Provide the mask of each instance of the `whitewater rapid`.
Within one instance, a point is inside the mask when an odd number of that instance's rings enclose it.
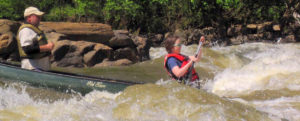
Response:
[[[23,83],[12,83],[4,79],[0,78],[0,120],[5,121],[17,120],[46,121],[122,121],[126,120],[153,121],[171,120],[174,121],[189,121],[210,120],[217,121],[232,120],[255,121],[279,121],[283,120],[300,121],[300,58],[300,44],[294,44],[248,43],[241,45],[222,47],[203,48],[203,53],[201,61],[195,64],[196,70],[199,74],[201,79],[205,82],[201,90],[179,84],[161,75],[166,75],[163,65],[163,58],[166,53],[165,48],[151,48],[150,51],[151,60],[150,61],[126,67],[105,68],[105,71],[113,71],[114,73],[108,76],[120,75],[120,78],[124,78],[128,79],[133,78],[140,80],[153,80],[154,83],[150,83],[130,86],[123,91],[115,94],[104,91],[94,91],[85,95],[81,95],[75,92],[71,93],[58,92],[51,89],[31,87]],[[193,55],[198,45],[192,45],[190,46],[183,46],[182,51],[184,54]],[[147,69],[145,72],[141,69]]]

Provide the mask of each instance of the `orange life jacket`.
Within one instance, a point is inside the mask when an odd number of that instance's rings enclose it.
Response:
[[[165,57],[164,62],[164,66],[170,76],[174,79],[179,81],[180,82],[184,81],[183,83],[187,83],[185,81],[188,80],[192,82],[196,80],[199,80],[199,77],[194,68],[194,66],[191,70],[191,72],[188,72],[188,71],[184,74],[185,75],[179,78],[174,75],[176,74],[173,74],[171,70],[168,69],[168,65],[167,62],[170,57],[174,57],[175,58],[181,62],[182,62],[182,64],[180,68],[181,68],[187,64],[190,60],[189,61],[189,57],[179,54],[167,54]],[[190,80],[189,77],[190,79],[189,75],[191,75],[188,73],[192,73],[192,76]]]

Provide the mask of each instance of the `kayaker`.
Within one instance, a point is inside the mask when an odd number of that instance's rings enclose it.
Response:
[[[38,8],[34,7],[29,7],[25,9],[24,14],[25,22],[21,26],[18,31],[17,37],[19,53],[21,58],[21,67],[26,69],[33,70],[49,70],[50,68],[50,59],[51,51],[54,47],[54,45],[52,42],[48,42],[48,41],[45,35],[38,27],[40,23],[42,15],[45,13],[41,11]]]
[[[193,62],[197,62],[200,60],[201,56],[201,48],[200,50],[197,57],[193,56],[188,56],[181,54],[181,49],[182,43],[180,38],[179,37],[171,36],[172,37],[168,37],[165,41],[165,46],[166,50],[168,53],[165,57],[164,62],[164,66],[171,77],[172,78],[180,83],[186,84],[191,86],[199,88],[199,77],[193,66]],[[200,40],[202,42],[204,42],[205,39],[203,35]]]

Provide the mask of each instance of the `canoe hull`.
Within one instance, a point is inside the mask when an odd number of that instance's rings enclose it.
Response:
[[[71,91],[71,90],[85,94],[93,90],[106,91],[113,93],[116,93],[122,91],[127,87],[136,83],[117,80],[109,79],[104,79],[93,77],[82,76],[76,75],[70,75],[58,73],[48,72],[42,72],[23,69],[22,68],[6,64],[5,64],[0,63],[0,78],[8,79],[10,80],[26,82],[27,83],[34,86],[51,88],[62,91]]]

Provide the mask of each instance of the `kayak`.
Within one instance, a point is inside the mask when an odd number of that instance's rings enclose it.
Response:
[[[137,84],[141,84],[142,83],[120,80],[112,79],[95,77],[75,74],[62,72],[50,71],[39,71],[23,69],[20,66],[1,62],[0,65],[0,78],[7,80],[14,81],[20,81],[36,87],[42,87],[51,88],[60,91],[68,92],[73,91],[79,92],[84,95],[85,94],[94,90],[105,91],[111,92],[112,93],[116,93],[122,91],[127,87],[131,85]]]

